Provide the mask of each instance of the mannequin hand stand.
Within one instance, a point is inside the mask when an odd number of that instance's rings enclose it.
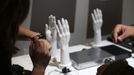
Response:
[[[94,9],[93,12],[92,14],[91,12],[91,14],[93,21],[93,25],[94,35],[94,39],[93,46],[101,45],[100,44],[102,39],[101,33],[101,29],[103,22],[103,18],[102,11],[101,10],[97,8],[98,9]]]
[[[60,46],[61,52],[61,62],[59,66],[62,68],[63,67],[71,66],[71,64],[68,48],[69,50],[70,33],[69,26],[69,25],[67,20],[62,18],[60,22],[60,20],[58,20],[58,25],[56,25],[56,28],[58,33]]]

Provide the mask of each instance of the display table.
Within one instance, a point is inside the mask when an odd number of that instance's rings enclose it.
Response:
[[[12,64],[19,64],[19,65],[24,67],[24,69],[31,70],[32,70],[33,66],[30,58],[29,55],[23,55],[21,56],[17,56],[12,58]],[[99,65],[92,67],[80,70],[77,70],[72,67],[70,68],[73,70],[77,71],[79,75],[96,75],[97,69],[100,65]],[[81,49],[86,48],[88,48],[86,49],[91,48],[91,46],[79,45],[74,45],[76,46],[71,46],[69,49],[70,54],[72,52],[83,50]],[[57,66],[53,66],[49,65],[48,66],[46,70],[45,75],[47,75],[51,72],[55,70],[59,70]],[[129,65],[133,66],[134,68],[134,58],[132,57],[125,59],[128,61]],[[105,40],[102,42],[102,46],[109,45],[114,44]],[[60,59],[60,50],[58,50],[59,55],[58,53],[57,58],[59,61]]]

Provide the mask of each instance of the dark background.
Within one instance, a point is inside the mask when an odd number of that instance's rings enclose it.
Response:
[[[32,14],[31,23],[31,30],[43,33],[45,32],[45,24],[48,24],[48,19],[49,15],[53,14],[54,15],[56,16],[56,19],[65,18],[69,21],[70,29],[71,32],[75,31],[74,30],[74,24],[75,12],[76,0],[33,0]]]
[[[115,25],[121,23],[122,19],[122,0],[90,0],[89,3],[89,12],[88,21],[87,34],[87,38],[89,38],[93,37],[93,28],[91,13],[94,11],[92,10],[98,8],[102,10],[103,18],[102,33],[102,35],[106,35],[111,33]]]

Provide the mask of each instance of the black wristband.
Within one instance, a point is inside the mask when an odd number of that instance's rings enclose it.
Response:
[[[33,41],[34,41],[38,39],[46,39],[45,35],[41,33],[41,34],[36,35],[30,39],[32,40]]]

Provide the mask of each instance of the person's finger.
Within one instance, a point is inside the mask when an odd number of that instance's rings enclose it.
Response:
[[[50,45],[46,40],[42,39],[39,40],[39,44],[38,48],[39,50],[38,51],[47,55],[50,51],[49,52]]]
[[[117,38],[119,41],[123,41],[124,39],[128,37],[128,34],[125,32]]]
[[[48,47],[49,51],[48,56],[52,56],[51,55],[52,46],[51,45]]]
[[[29,48],[29,53],[32,54],[32,50],[34,49],[33,46],[33,42],[31,42]]]
[[[120,25],[116,25],[113,32],[113,36],[116,44],[118,41],[119,32],[120,34],[122,30],[121,31],[121,26]]]

